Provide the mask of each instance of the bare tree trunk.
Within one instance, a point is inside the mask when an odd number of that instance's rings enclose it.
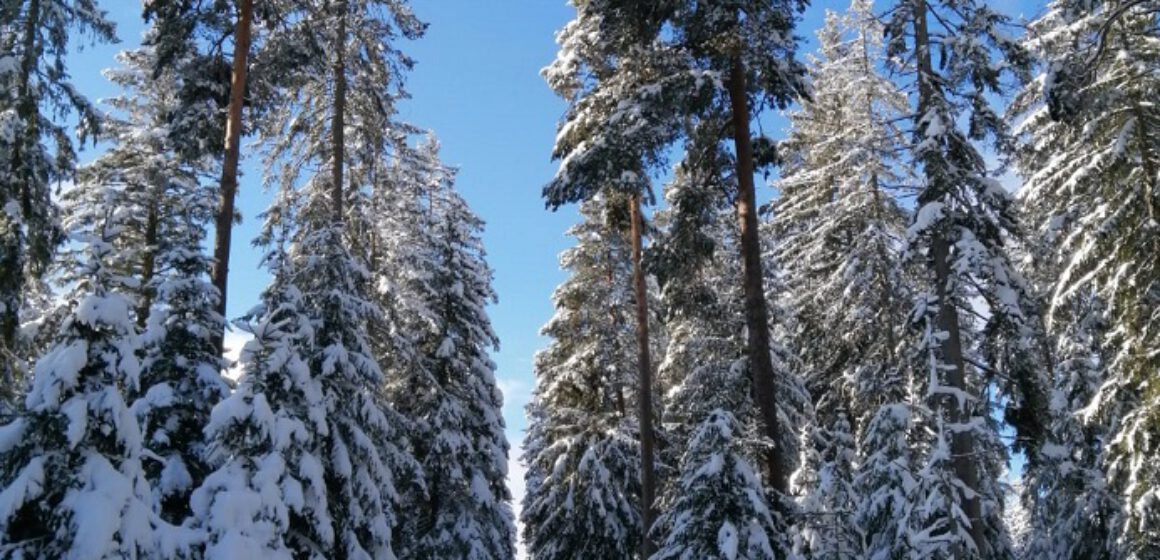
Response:
[[[238,171],[240,160],[240,143],[242,127],[242,112],[247,79],[249,54],[251,42],[253,7],[253,0],[239,0],[239,12],[236,24],[230,97],[226,127],[224,162],[220,184],[218,211],[215,220],[214,261],[211,280],[218,293],[217,311],[222,317],[226,317],[228,277],[236,194],[238,189]],[[214,343],[219,353],[223,350],[224,332],[214,334]]]
[[[346,0],[339,0],[335,5],[338,15],[337,42],[335,46],[334,81],[334,104],[332,116],[332,183],[331,188],[332,218],[335,224],[342,224],[344,217],[344,204],[343,193],[345,149],[344,142],[345,113],[347,86],[345,70],[346,17]]]
[[[959,314],[951,292],[951,258],[949,241],[942,232],[936,231],[932,236],[929,258],[935,277],[935,294],[938,301],[937,328],[946,335],[940,342],[939,363],[947,365],[946,381],[949,386],[967,392],[965,362],[963,354]],[[914,25],[918,88],[918,114],[920,119],[931,108],[938,86],[934,80],[925,0],[915,0]],[[951,444],[954,473],[972,493],[979,489],[978,475],[974,461],[976,446],[974,434],[967,428],[953,432]],[[963,509],[971,524],[969,532],[982,558],[988,557],[983,532],[981,505],[978,497],[963,496]],[[970,405],[945,398],[943,408],[948,414],[950,422],[961,425],[967,424],[972,415]],[[947,186],[930,183],[921,197],[919,203],[941,198]],[[941,160],[931,159],[923,163],[928,169],[932,166],[945,165]],[[966,551],[957,551],[960,557],[966,557]]]
[[[647,560],[652,554],[654,547],[649,535],[655,516],[654,504],[655,494],[654,431],[652,421],[653,410],[652,397],[652,371],[649,342],[647,289],[643,261],[642,239],[643,235],[643,223],[640,194],[635,194],[630,198],[632,248],[633,260],[635,303],[637,330],[639,392],[638,399],[638,419],[640,427],[641,469],[641,508],[643,524],[641,547],[641,558]]]
[[[728,84],[732,114],[738,188],[737,212],[740,225],[740,247],[743,266],[743,280],[748,358],[755,402],[760,410],[767,434],[774,444],[767,454],[765,467],[770,486],[783,494],[788,492],[788,479],[778,443],[781,438],[778,415],[775,374],[772,365],[767,305],[765,299],[755,191],[753,151],[749,125],[749,108],[745,69],[739,56],[734,56]]]

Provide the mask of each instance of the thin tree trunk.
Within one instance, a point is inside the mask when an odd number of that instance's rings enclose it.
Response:
[[[947,366],[946,380],[949,386],[964,392],[967,390],[960,321],[951,290],[951,258],[949,241],[942,232],[936,231],[932,236],[929,258],[935,275],[935,290],[938,303],[937,328],[946,336],[940,341],[939,362]],[[918,87],[918,118],[922,118],[931,107],[937,92],[932,62],[925,0],[915,0],[914,24]],[[951,447],[954,473],[971,492],[978,492],[979,483],[974,461],[976,446],[974,434],[968,429],[958,429],[952,435]],[[963,495],[963,510],[971,524],[969,533],[981,556],[989,558],[983,533],[981,505],[979,498]],[[952,423],[963,425],[968,423],[972,415],[969,403],[960,403],[955,399],[943,399],[944,407]],[[920,198],[920,203],[943,198],[946,186],[930,183]],[[946,164],[937,158],[929,158],[923,164],[928,168]],[[966,551],[957,551],[960,557],[966,557]]]
[[[774,445],[766,455],[766,470],[770,487],[784,494],[788,492],[788,479],[778,443],[781,438],[779,425],[775,378],[771,356],[767,306],[765,300],[755,192],[753,151],[749,125],[749,108],[745,70],[739,55],[733,59],[728,86],[732,114],[738,188],[737,212],[740,225],[740,247],[743,266],[743,280],[748,356],[754,396],[765,426],[766,433]]]
[[[638,399],[638,418],[640,429],[642,503],[641,508],[644,531],[641,544],[641,558],[647,560],[652,554],[654,547],[649,535],[655,516],[654,508],[655,492],[654,435],[652,420],[653,411],[652,398],[652,371],[649,342],[648,319],[648,305],[645,273],[643,269],[643,251],[642,247],[643,225],[640,194],[634,194],[630,200],[632,245],[637,332],[639,392]]]
[[[337,42],[335,46],[334,81],[334,104],[332,116],[332,187],[331,198],[334,224],[342,224],[344,216],[344,207],[343,192],[345,151],[344,146],[346,93],[347,87],[345,68],[346,14],[346,0],[339,0],[335,5],[339,11],[337,25]]]
[[[225,152],[220,186],[218,210],[215,219],[214,260],[211,280],[218,293],[217,311],[224,319],[226,315],[229,266],[236,193],[238,189],[238,171],[240,160],[240,143],[242,127],[242,112],[247,79],[249,54],[251,42],[253,7],[253,0],[239,0],[239,13],[235,29],[235,45],[225,141]],[[214,343],[219,353],[224,349],[224,331],[214,334]]]
[[[142,329],[146,327],[151,309],[155,296],[155,290],[152,285],[156,270],[156,257],[158,241],[158,230],[159,224],[157,204],[155,200],[150,204],[147,214],[143,254],[142,258],[141,289],[142,297],[137,310],[137,326]]]

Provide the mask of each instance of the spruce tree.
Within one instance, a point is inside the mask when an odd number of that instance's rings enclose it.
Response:
[[[905,237],[908,214],[895,199],[912,187],[914,180],[899,160],[908,145],[898,123],[908,111],[906,94],[878,71],[885,58],[881,24],[874,18],[871,2],[855,1],[846,14],[828,13],[824,27],[818,33],[821,53],[809,61],[813,94],[791,118],[789,138],[778,147],[783,169],[777,185],[781,195],[773,205],[774,252],[786,271],[787,305],[795,317],[791,343],[801,359],[817,418],[802,434],[803,469],[794,475],[793,487],[801,502],[807,552],[822,559],[841,553],[857,558],[862,542],[854,521],[859,501],[876,499],[854,491],[853,441],[873,420],[879,406],[898,404],[883,385],[906,369],[905,328],[912,283],[899,250]],[[867,447],[863,456],[882,451],[879,447]],[[866,485],[862,491],[874,492],[879,489]]]
[[[544,192],[550,208],[581,200],[610,185],[628,193],[642,193],[641,173],[663,169],[671,147],[688,133],[687,121],[726,116],[714,135],[718,140],[733,139],[735,158],[726,163],[735,189],[741,241],[736,247],[743,267],[748,358],[758,403],[770,440],[780,439],[776,374],[773,364],[753,181],[756,164],[748,123],[755,112],[748,98],[758,98],[761,105],[786,106],[803,87],[801,66],[793,59],[795,40],[792,33],[795,9],[802,5],[795,2],[737,2],[710,4],[694,2],[635,2],[630,5],[580,0],[573,2],[578,16],[556,37],[562,48],[556,62],[544,71],[554,90],[575,101],[559,131],[554,153],[563,165]],[[787,471],[784,454],[773,446],[764,462],[769,484],[780,491],[786,491]],[[760,161],[769,161],[765,150]]]
[[[908,255],[926,267],[924,282],[930,289],[919,295],[914,315],[927,376],[925,387],[932,410],[941,423],[932,454],[945,442],[950,452],[928,456],[920,473],[935,480],[919,480],[919,486],[938,492],[945,505],[912,517],[912,523],[926,524],[921,538],[938,542],[938,553],[959,557],[1004,558],[1011,554],[1001,523],[1002,499],[994,482],[1004,460],[991,413],[994,386],[1006,397],[1009,417],[1025,420],[1014,427],[1030,443],[1041,437],[1040,413],[1045,377],[1042,362],[1035,367],[995,363],[981,366],[989,344],[1030,353],[1040,346],[1034,337],[1038,309],[1026,282],[1010,263],[1006,238],[1017,233],[1009,195],[996,180],[988,177],[985,161],[973,142],[991,137],[1002,150],[1007,136],[1005,123],[991,107],[987,95],[1004,92],[1010,78],[1023,78],[1029,61],[1026,52],[1005,34],[1006,17],[978,2],[906,1],[896,2],[887,15],[888,52],[896,64],[907,64],[915,95],[912,159],[925,179],[918,193],[915,218],[908,231]],[[987,312],[976,314],[971,302],[981,302]],[[1005,368],[997,377],[995,367]]]
[[[697,559],[762,560],[778,557],[772,537],[778,532],[774,517],[763,498],[763,485],[736,441],[736,420],[728,413],[717,409],[709,414],[690,439],[681,462],[678,496],[657,523],[666,536],[652,559]]]
[[[499,341],[491,327],[484,307],[496,299],[480,236],[483,223],[454,189],[454,172],[437,161],[438,144],[431,139],[429,148],[435,177],[429,183],[429,207],[435,265],[428,280],[432,299],[426,303],[436,322],[421,342],[421,364],[429,384],[396,400],[401,412],[416,422],[411,440],[424,473],[426,495],[417,511],[403,519],[407,541],[398,553],[402,558],[428,558],[503,559],[512,557],[515,532],[506,480],[508,447],[502,415],[502,396],[496,384],[488,349],[496,347]]]
[[[650,256],[651,268],[656,272],[661,289],[661,301],[669,340],[659,371],[663,396],[663,428],[669,439],[664,461],[677,469],[662,488],[659,509],[665,512],[652,532],[655,540],[663,546],[654,558],[685,554],[727,554],[716,548],[716,533],[708,534],[734,504],[717,509],[707,492],[691,499],[690,485],[698,486],[709,477],[721,483],[728,497],[746,493],[746,485],[753,484],[750,506],[768,517],[751,525],[728,522],[756,546],[749,552],[777,557],[785,553],[784,535],[789,527],[781,511],[770,507],[759,479],[749,479],[768,445],[745,369],[741,288],[736,279],[741,273],[733,252],[737,232],[728,203],[718,193],[724,181],[714,163],[725,155],[712,141],[688,152],[665,191],[668,206],[655,220],[662,231]],[[707,477],[699,471],[712,453],[728,455],[731,471]],[[702,506],[713,509],[712,513],[697,511]],[[710,123],[701,130],[709,133]],[[689,446],[700,445],[695,453]]]
[[[0,8],[0,156],[0,385],[0,407],[10,407],[21,390],[21,358],[18,352],[20,316],[26,293],[46,271],[63,236],[56,205],[51,196],[53,183],[72,177],[76,161],[73,139],[68,127],[52,117],[73,114],[78,119],[77,131],[82,140],[99,132],[100,116],[91,104],[71,85],[64,60],[69,50],[70,38],[79,32],[101,42],[115,42],[115,29],[95,0],[30,0],[22,2],[7,1]]]
[[[269,244],[288,239],[285,257],[276,263],[273,298],[295,300],[309,336],[294,338],[288,350],[304,363],[311,383],[317,384],[320,407],[308,408],[307,413],[324,417],[315,436],[297,461],[309,461],[305,472],[320,482],[321,503],[307,507],[307,531],[288,530],[296,554],[346,558],[393,557],[392,529],[398,522],[401,490],[408,484],[421,484],[417,466],[402,434],[402,419],[383,397],[384,374],[373,352],[368,331],[383,319],[382,309],[368,297],[371,277],[355,231],[367,194],[358,150],[347,150],[347,145],[382,147],[381,137],[393,129],[354,125],[348,138],[347,124],[388,125],[400,76],[392,72],[408,65],[404,55],[387,47],[397,31],[412,37],[423,29],[404,4],[370,2],[315,3],[305,0],[287,5],[290,16],[266,49],[295,48],[306,55],[282,82],[297,89],[263,122],[263,135],[273,140],[267,161],[267,178],[280,188],[280,195],[267,215],[268,225],[261,239]],[[226,525],[220,520],[205,520],[218,528]],[[204,510],[226,512],[212,503]],[[302,467],[289,469],[302,474]]]
[[[915,454],[908,439],[915,422],[912,407],[900,398],[907,393],[904,388],[895,386],[888,395],[892,401],[879,407],[866,425],[859,441],[860,460],[854,482],[854,490],[859,498],[854,517],[864,536],[862,545],[867,560],[899,560],[912,557],[913,549],[908,538],[908,518],[912,487],[916,488],[915,469]]]
[[[144,466],[160,511],[168,522],[180,525],[188,514],[189,494],[207,473],[202,446],[202,430],[209,418],[210,409],[230,391],[220,373],[224,363],[211,341],[223,327],[221,317],[214,311],[217,292],[208,282],[209,263],[200,246],[213,211],[212,191],[200,183],[210,165],[207,157],[201,157],[169,128],[180,125],[182,106],[176,91],[179,78],[170,70],[153,75],[156,52],[148,47],[120,54],[122,66],[107,73],[114,82],[132,93],[110,101],[121,115],[107,118],[106,135],[114,144],[92,164],[81,169],[82,183],[65,195],[68,219],[79,220],[86,207],[81,201],[91,188],[114,184],[122,186],[116,246],[126,258],[110,265],[119,274],[133,278],[134,321],[142,331],[141,391],[133,394],[133,410],[142,423],[145,448],[150,452]]]
[[[528,484],[521,514],[523,538],[531,557],[538,560],[633,557],[640,546],[643,529],[640,498],[640,453],[637,426],[630,412],[636,353],[633,348],[631,273],[630,247],[623,230],[623,196],[598,197],[581,205],[583,220],[569,231],[579,243],[561,255],[561,265],[573,275],[555,291],[556,314],[542,330],[553,342],[536,356],[536,386],[529,409],[530,422],[524,453]]]
[[[908,215],[896,199],[913,187],[913,178],[898,160],[908,146],[898,123],[908,110],[906,95],[877,70],[884,59],[881,24],[874,20],[871,3],[859,0],[844,14],[829,13],[819,36],[821,55],[811,61],[812,97],[792,116],[789,137],[778,149],[784,163],[777,185],[780,195],[772,208],[775,253],[785,272],[788,304],[796,317],[793,345],[800,352],[806,372],[804,378],[823,422],[831,423],[863,387],[903,361],[898,347],[906,319],[909,280],[899,250],[906,233]],[[875,410],[862,404],[852,418],[861,423]]]
[[[144,557],[152,555],[154,518],[150,506],[150,489],[142,468],[142,434],[125,398],[139,387],[138,338],[132,316],[132,302],[123,291],[129,280],[116,274],[111,266],[124,256],[115,247],[121,190],[115,186],[89,189],[88,212],[72,214],[80,218],[64,223],[74,242],[85,248],[70,268],[75,286],[68,296],[71,308],[47,353],[37,361],[22,413],[3,428],[0,474],[4,489],[0,494],[0,543],[7,556],[45,558],[109,558]]]
[[[301,351],[312,344],[314,333],[301,293],[284,270],[291,265],[288,248],[292,227],[288,221],[267,224],[265,241],[270,244],[264,262],[275,278],[263,293],[261,303],[240,326],[254,336],[241,351],[242,375],[235,390],[214,408],[205,429],[207,457],[214,470],[193,493],[191,503],[195,528],[202,533],[204,557],[228,559],[243,554],[276,558],[317,557],[323,554],[320,543],[334,543],[335,531],[328,507],[329,492],[324,477],[324,440],[329,432],[322,380],[313,374]],[[282,192],[274,206],[287,209],[297,206],[295,193]]]
[[[1154,2],[1078,2],[1062,0],[1051,3],[1046,13],[1034,23],[1029,43],[1046,62],[1042,77],[1022,91],[1011,112],[1021,119],[1022,141],[1017,164],[1027,183],[1020,196],[1030,227],[1045,240],[1037,266],[1042,272],[1041,289],[1049,295],[1049,328],[1057,341],[1056,394],[1053,400],[1053,446],[1049,466],[1039,472],[1030,494],[1043,496],[1032,515],[1047,536],[1032,545],[1046,547],[1064,557],[1146,557],[1159,554],[1160,470],[1155,465],[1160,419],[1160,393],[1156,392],[1157,340],[1160,276],[1154,256],[1160,247],[1158,177],[1160,159],[1155,136],[1160,117],[1154,105],[1156,80],[1150,70],[1160,59],[1156,45],[1156,6]]]

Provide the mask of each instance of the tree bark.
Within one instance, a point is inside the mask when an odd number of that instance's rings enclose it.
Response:
[[[641,469],[641,507],[643,527],[641,546],[641,558],[647,560],[652,554],[654,547],[649,535],[654,519],[655,479],[653,413],[652,396],[652,372],[649,342],[647,293],[645,273],[643,269],[643,223],[640,194],[634,194],[630,200],[632,248],[633,261],[637,343],[638,351],[638,419],[640,427]]]
[[[239,0],[239,13],[235,29],[235,45],[226,129],[224,162],[220,184],[218,209],[215,219],[214,264],[211,275],[212,284],[218,290],[217,312],[224,318],[226,314],[229,265],[240,159],[240,143],[242,127],[242,112],[248,73],[248,61],[251,41],[253,10],[253,0]],[[214,337],[214,344],[219,353],[224,349],[224,332],[217,332]]]
[[[156,258],[158,242],[158,232],[159,222],[157,202],[152,200],[147,212],[141,275],[141,292],[142,296],[137,309],[137,326],[142,329],[146,327],[153,302],[156,294],[155,289],[152,285],[156,272]]]
[[[951,244],[942,231],[935,231],[932,235],[929,258],[935,277],[935,293],[938,304],[936,320],[937,328],[946,335],[940,342],[938,362],[947,366],[946,381],[950,387],[967,392],[965,362],[963,354],[959,314],[951,292]],[[918,96],[917,118],[921,119],[931,108],[937,89],[930,50],[930,42],[927,19],[927,6],[925,0],[915,0],[914,15],[914,38],[917,64]],[[952,435],[951,447],[954,473],[971,492],[978,491],[978,475],[974,461],[976,446],[974,434],[968,429],[957,429]],[[963,510],[971,524],[969,533],[981,557],[989,558],[989,551],[983,548],[986,544],[983,533],[981,504],[977,496],[973,498],[963,495]],[[959,403],[957,399],[942,399],[942,408],[947,414],[950,422],[961,425],[967,424],[973,414],[969,403]],[[947,186],[931,180],[919,199],[920,204],[945,198]],[[946,165],[940,158],[933,156],[923,162],[930,180],[930,167]],[[957,556],[966,557],[968,552],[959,550]]]
[[[332,183],[331,187],[332,219],[336,225],[343,223],[344,213],[343,186],[345,149],[344,149],[346,93],[347,87],[345,68],[346,18],[346,0],[340,0],[334,5],[339,12],[337,24],[337,42],[335,46],[334,81],[334,104],[332,116]]]
[[[765,299],[755,191],[753,151],[749,125],[749,108],[745,69],[739,55],[733,58],[728,85],[732,115],[738,189],[737,209],[740,228],[740,248],[743,267],[743,280],[748,358],[754,398],[762,417],[767,435],[773,443],[773,447],[767,452],[765,468],[769,484],[772,488],[784,494],[788,492],[788,481],[779,443],[781,437],[778,415],[775,374],[772,365],[767,305]]]

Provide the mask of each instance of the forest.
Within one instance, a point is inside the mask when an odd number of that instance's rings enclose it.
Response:
[[[0,0],[0,559],[918,560],[1157,560],[1160,551],[1160,0],[814,0],[827,9],[821,26],[803,26],[807,0],[567,0],[571,20],[555,32],[556,57],[543,61],[542,82],[566,107],[544,152],[557,170],[547,183],[518,187],[551,211],[576,212],[541,350],[530,358],[535,377],[522,443],[512,448],[496,366],[495,275],[483,243],[485,222],[468,203],[434,132],[400,115],[416,60],[406,51],[429,31],[421,2],[382,0]],[[130,5],[146,29],[104,71],[120,94],[97,102],[72,79],[69,54],[84,45],[122,40],[110,12]],[[256,274],[231,265],[231,251],[252,242],[269,279],[255,307],[239,317],[228,314],[229,278]],[[239,189],[271,193],[256,239],[237,239]],[[239,356],[228,353],[227,328],[247,335]],[[260,178],[242,177],[247,157],[260,161]]]

